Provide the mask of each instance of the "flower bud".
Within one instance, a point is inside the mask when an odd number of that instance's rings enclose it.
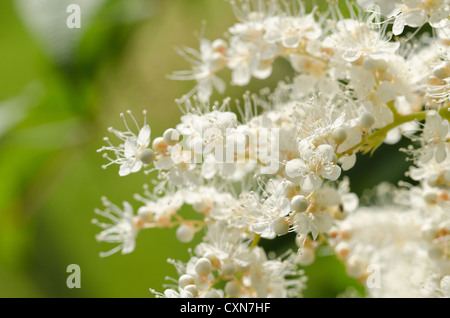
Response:
[[[375,118],[373,115],[366,111],[364,111],[360,116],[360,123],[363,128],[368,128],[372,127],[375,122]]]
[[[233,275],[235,273],[236,269],[233,263],[229,262],[227,262],[223,264],[221,270],[223,275],[228,276]]]
[[[277,235],[280,236],[287,234],[289,231],[289,222],[286,218],[282,217],[283,218],[278,218],[275,222],[274,226],[274,230]]]
[[[302,212],[306,211],[309,205],[309,203],[307,199],[303,196],[301,195],[297,195],[293,197],[291,201],[291,206],[294,211],[298,212]]]
[[[142,162],[147,165],[149,165],[153,163],[154,157],[154,151],[151,149],[145,149],[145,150],[141,152],[139,157]]]
[[[191,275],[185,274],[184,274],[180,276],[179,281],[179,286],[180,288],[184,288],[189,285],[191,285],[195,283],[194,279]]]
[[[195,269],[198,274],[202,276],[205,276],[209,274],[212,270],[212,265],[209,259],[205,258],[201,258],[196,262],[195,267]]]
[[[338,127],[334,129],[332,133],[332,137],[336,142],[340,144],[341,143],[347,138],[347,133],[344,127]]]
[[[178,143],[180,135],[176,129],[171,128],[169,129],[168,129],[164,132],[163,137],[164,140],[167,145],[172,146]]]
[[[179,241],[185,243],[191,242],[194,237],[194,229],[191,227],[185,224],[181,224],[177,229],[176,232],[176,236]]]
[[[239,296],[240,292],[240,286],[238,282],[234,281],[229,281],[225,286],[225,291],[230,297],[235,298]]]
[[[302,266],[308,266],[312,264],[315,260],[315,254],[314,249],[306,247],[303,248],[303,249],[298,252],[295,260],[297,264],[298,264]]]
[[[198,295],[198,289],[196,285],[191,284],[184,287],[184,290],[190,293],[195,297]]]
[[[152,145],[153,150],[158,153],[164,153],[166,150],[168,145],[167,144],[164,140],[163,137],[158,137],[154,139]]]

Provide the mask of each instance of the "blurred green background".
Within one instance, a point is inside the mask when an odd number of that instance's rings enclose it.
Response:
[[[101,147],[109,126],[123,127],[119,113],[131,109],[139,117],[141,110],[146,109],[153,136],[160,136],[165,128],[172,127],[179,121],[180,113],[174,101],[192,88],[192,82],[174,82],[165,77],[174,71],[190,67],[175,51],[175,47],[198,47],[198,34],[206,23],[204,37],[211,39],[219,38],[235,20],[230,4],[223,0],[1,0],[0,5],[0,267],[0,297],[153,297],[148,288],[162,291],[166,276],[175,276],[175,269],[165,261],[169,258],[188,260],[187,248],[194,246],[198,239],[190,244],[178,243],[172,230],[147,230],[138,234],[136,251],[127,255],[115,254],[107,258],[99,258],[99,252],[108,250],[115,245],[97,243],[94,236],[100,229],[91,223],[94,208],[101,208],[101,195],[120,205],[124,199],[137,206],[132,194],[142,192],[142,185],[149,182],[148,176],[136,173],[121,179],[116,166],[103,170],[101,166],[106,160],[95,150]],[[332,256],[322,256],[306,270],[310,278],[305,297],[334,297],[351,285],[362,291],[361,286],[347,276],[341,264]],[[351,172],[352,188],[357,193],[381,181],[399,179],[404,169],[402,158],[393,158],[386,170],[385,152],[402,155],[383,146],[370,161],[370,172],[366,157]],[[272,86],[291,71],[283,61],[278,61],[276,73],[267,81],[254,81],[251,87],[239,88],[229,87],[226,94],[238,99],[247,88],[254,91],[266,86]],[[70,29],[66,27],[67,7],[71,2],[81,6],[81,29]],[[78,264],[81,269],[81,289],[69,289],[66,285],[68,264]],[[265,242],[267,249],[280,249],[280,243]],[[226,96],[213,96],[220,100]]]

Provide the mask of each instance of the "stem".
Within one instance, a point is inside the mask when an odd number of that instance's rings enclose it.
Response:
[[[382,128],[377,130],[373,132],[361,141],[361,142],[342,153],[338,154],[338,158],[348,154],[352,154],[356,150],[362,146],[369,143],[369,141],[375,141],[383,137],[383,141],[389,131],[394,128],[404,123],[416,120],[425,120],[427,112],[423,111],[418,113],[406,115],[399,115],[398,113],[394,113],[395,121],[391,123]]]
[[[394,104],[394,100],[391,101],[386,104],[392,112],[394,116],[394,122],[395,122],[397,118],[401,116],[397,111],[397,109],[396,109]]]
[[[254,238],[250,247],[250,251],[251,250],[256,246],[257,246],[260,240],[261,236],[260,234],[255,234]]]

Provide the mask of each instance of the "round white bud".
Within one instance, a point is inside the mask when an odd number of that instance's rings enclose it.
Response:
[[[191,242],[194,237],[194,235],[195,233],[193,228],[185,224],[181,224],[177,229],[176,232],[176,236],[179,241],[185,243]]]
[[[153,163],[154,157],[154,151],[151,149],[146,149],[140,153],[139,157],[142,162],[147,165],[149,165]]]
[[[186,286],[185,285],[184,290],[190,293],[195,297],[198,295],[198,289],[196,285],[192,284]]]
[[[206,258],[203,257],[203,258],[198,259],[195,265],[195,269],[198,274],[202,276],[205,276],[209,274],[212,270],[212,265],[210,260]]]
[[[233,275],[235,273],[236,269],[233,263],[229,262],[227,262],[223,264],[221,270],[223,275],[228,276]]]
[[[340,144],[341,143],[346,140],[347,136],[347,133],[345,128],[341,127],[338,127],[334,129],[332,133],[332,137],[336,142]]]
[[[289,231],[289,222],[286,218],[282,217],[276,220],[274,224],[274,230],[277,235],[280,236],[287,234]]]
[[[176,129],[170,128],[166,130],[163,135],[163,138],[166,144],[170,146],[176,145],[179,141],[180,136],[179,132]]]
[[[298,212],[302,212],[306,211],[309,205],[309,203],[307,199],[302,195],[297,195],[293,197],[291,201],[291,206],[294,211]]]
[[[373,115],[366,111],[364,111],[360,116],[360,123],[363,128],[368,128],[372,127],[375,122],[375,118]]]
[[[152,148],[155,152],[160,153],[164,153],[166,150],[168,145],[167,144],[164,140],[163,137],[158,137],[154,139],[152,144]]]
[[[295,258],[296,263],[302,266],[308,266],[312,264],[315,260],[315,253],[314,249],[306,247],[302,248],[304,249],[299,250],[296,256],[296,260]]]
[[[235,298],[239,296],[240,292],[240,286],[238,282],[234,281],[229,281],[225,286],[225,291],[227,295],[233,298]]]
[[[178,281],[179,285],[180,288],[184,288],[189,285],[191,285],[195,283],[194,278],[190,275],[186,274],[182,274],[184,275],[181,275]]]

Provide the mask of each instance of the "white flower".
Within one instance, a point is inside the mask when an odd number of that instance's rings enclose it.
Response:
[[[450,2],[447,0],[430,1],[426,0],[398,0],[394,1],[390,0],[377,0],[373,1],[363,0],[358,0],[358,3],[364,8],[373,7],[373,5],[377,5],[379,11],[385,16],[389,18],[394,18],[393,32],[395,36],[402,33],[405,26],[416,27],[421,27],[427,22],[434,28],[444,28],[449,25],[448,18],[450,14]]]
[[[317,238],[319,234],[319,230],[317,226],[314,222],[314,217],[310,212],[307,216],[305,213],[301,212],[302,213],[298,213],[294,216],[293,223],[293,228],[297,234],[301,239],[299,243],[299,247],[302,248],[306,240],[309,233],[311,233],[313,240]]]
[[[423,130],[422,136],[424,144],[422,154],[420,158],[421,161],[426,162],[434,157],[437,163],[444,161],[447,155],[446,150],[446,138],[449,137],[449,122],[441,117],[436,111],[432,110],[427,113],[426,120]]]
[[[276,50],[276,46],[270,43],[262,42],[262,32],[260,38],[256,39],[252,42],[245,41],[236,36],[231,38],[229,51],[230,53],[227,66],[232,70],[232,84],[234,85],[243,86],[248,84],[252,76],[259,79],[266,79],[272,72],[272,60],[275,56]]]
[[[322,30],[315,20],[313,14],[309,14],[304,16],[277,16],[270,18],[265,21],[265,30],[264,39],[269,42],[274,43],[279,43],[286,48],[296,48],[302,39],[316,39],[320,37],[322,33]]]
[[[172,193],[168,192],[163,196],[159,197],[154,193],[146,192],[146,197],[136,196],[144,205],[137,210],[138,214],[142,221],[151,223],[161,227],[168,226],[171,219],[178,211],[184,203],[183,193],[179,192]]]
[[[301,99],[306,96],[312,95],[317,92],[319,92],[325,97],[332,97],[339,92],[339,85],[335,78],[331,77],[328,73],[328,67],[324,61],[315,59],[298,54],[291,54],[289,57],[291,64],[295,71],[302,73],[293,79],[293,94],[296,98]]]
[[[400,12],[399,3],[402,1],[392,0],[357,0],[357,3],[364,9],[374,9],[374,5],[376,5],[381,14],[388,17],[394,16]]]
[[[350,19],[346,19],[337,22],[336,26],[332,31],[333,33],[323,41],[323,46],[334,49],[341,58],[346,62],[354,62],[361,57],[370,57],[377,60],[388,54],[393,54],[399,49],[399,42],[391,42],[386,39],[384,33],[384,29],[374,30],[374,24]]]
[[[241,203],[246,212],[245,218],[248,220],[251,231],[261,235],[264,238],[273,238],[278,234],[277,225],[276,227],[277,221],[282,220],[287,216],[291,210],[290,200],[286,197],[287,191],[291,186],[291,183],[285,180],[279,181],[270,180],[266,188],[272,188],[270,189],[263,189],[264,193],[262,199],[257,193],[251,193],[241,196]],[[285,219],[286,227],[286,233],[289,229],[289,223]]]
[[[416,27],[420,27],[428,22],[433,28],[444,28],[449,25],[448,18],[450,14],[450,3],[448,0],[430,1],[406,0],[402,0],[403,4],[401,7],[401,12],[395,18],[393,29],[394,36],[402,33],[405,26]]]
[[[443,149],[446,151],[444,160],[438,163],[434,157],[429,160],[425,162],[420,160],[416,161],[416,166],[411,166],[407,174],[414,180],[419,181],[426,181],[429,185],[433,186],[437,185],[440,181],[441,177],[444,182],[450,182],[450,151],[449,146]]]
[[[297,265],[294,261],[295,257],[295,254],[291,254],[285,259],[278,258],[269,261],[263,249],[259,247],[252,250],[252,255],[254,259],[251,272],[251,285],[256,292],[256,297],[261,298],[272,298],[301,297],[301,292],[305,287],[306,277],[302,276],[295,278],[297,276],[301,275],[303,272],[296,269]]]
[[[106,152],[103,157],[110,159],[110,163],[103,166],[105,168],[112,164],[120,164],[119,175],[121,176],[125,176],[131,173],[137,172],[142,168],[144,164],[150,164],[153,160],[152,150],[147,148],[149,147],[151,130],[149,125],[144,123],[144,125],[141,129],[129,110],[128,113],[131,116],[139,131],[137,135],[130,129],[124,117],[123,112],[120,116],[124,118],[124,122],[127,129],[125,132],[119,131],[111,127],[108,130],[113,133],[124,142],[118,146],[113,146],[105,136],[104,140],[108,142],[110,146],[105,146],[97,151],[112,151],[116,157],[115,159],[109,158]],[[143,115],[146,115],[145,110]]]
[[[214,74],[226,65],[226,61],[227,43],[220,39],[216,40],[211,43],[208,39],[200,39],[200,51],[198,52],[187,47],[184,51],[179,49],[178,53],[185,58],[188,62],[192,63],[192,71],[179,71],[170,76],[169,78],[177,80],[194,80],[199,83],[183,98],[189,98],[192,94],[196,93],[200,101],[205,102],[209,100],[214,88],[220,93],[223,93],[225,89],[225,82]]]
[[[332,146],[324,144],[320,145],[316,148],[312,143],[305,141],[299,142],[299,149],[300,157],[287,162],[285,171],[287,176],[296,180],[300,186],[301,190],[305,192],[311,192],[319,188],[322,183],[323,178],[331,180],[335,180],[340,176],[341,168],[335,164],[336,156],[332,147]]]
[[[96,235],[96,240],[110,243],[119,243],[119,245],[107,252],[99,253],[102,258],[113,254],[120,250],[122,254],[127,254],[132,252],[135,248],[135,239],[139,231],[140,225],[140,219],[134,215],[132,206],[127,201],[123,202],[123,209],[122,209],[108,201],[106,198],[103,198],[103,203],[105,207],[104,211],[96,209],[95,212],[100,215],[109,219],[113,224],[100,223],[96,218],[91,221],[105,230]]]

